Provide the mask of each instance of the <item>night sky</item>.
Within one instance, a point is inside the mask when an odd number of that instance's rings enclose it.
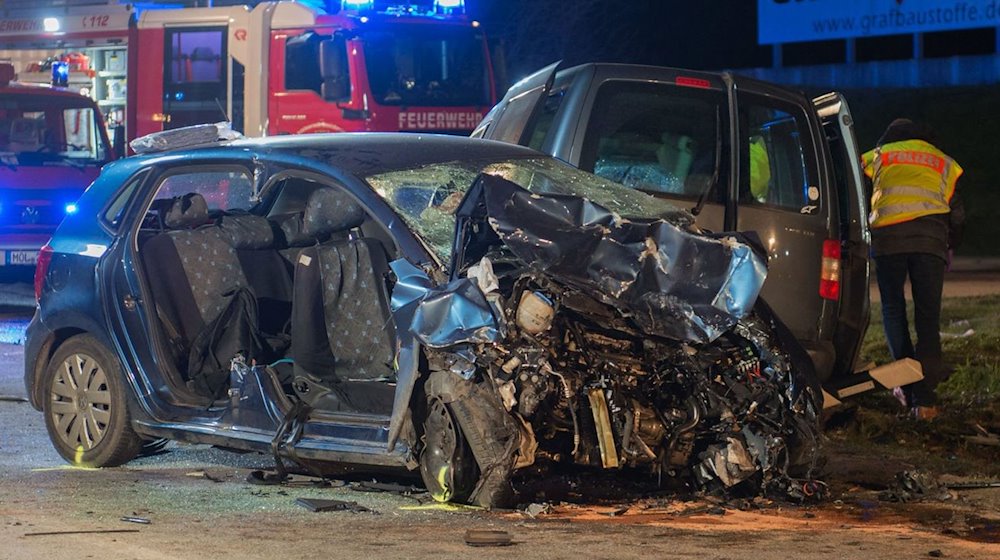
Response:
[[[757,45],[756,2],[745,0],[635,0],[631,1],[589,0],[562,1],[554,0],[467,0],[467,8],[472,16],[482,21],[489,35],[503,40],[511,79],[515,79],[556,60],[563,59],[566,66],[594,61],[635,63],[713,69],[767,66],[771,64],[771,47]]]

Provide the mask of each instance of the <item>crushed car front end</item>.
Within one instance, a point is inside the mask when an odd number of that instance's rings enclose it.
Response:
[[[522,160],[493,164],[483,168],[457,208],[448,209],[448,193],[424,196],[445,208],[445,214],[423,211],[414,225],[425,232],[431,247],[454,247],[449,259],[452,281],[436,286],[424,272],[404,262],[393,263],[398,282],[392,296],[396,322],[420,340],[430,373],[422,389],[428,400],[421,467],[425,482],[438,499],[466,499],[486,506],[506,500],[512,475],[518,468],[575,465],[608,469],[641,468],[660,479],[667,475],[695,489],[735,495],[765,493],[802,497],[802,478],[808,478],[817,454],[819,390],[808,356],[758,296],[766,274],[765,261],[750,238],[737,234],[713,236],[699,232],[690,216],[663,202],[547,160]],[[391,197],[421,185],[461,185],[469,170],[457,166],[413,170],[369,179],[377,189]],[[439,233],[454,223],[455,233],[449,244]],[[457,435],[448,439],[435,435],[450,429]]]

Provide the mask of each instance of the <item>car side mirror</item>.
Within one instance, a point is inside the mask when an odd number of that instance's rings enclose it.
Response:
[[[347,55],[346,39],[338,35],[331,39],[325,40],[320,43],[319,59],[322,82],[321,91],[324,100],[333,102],[348,101],[351,95],[351,89]]]

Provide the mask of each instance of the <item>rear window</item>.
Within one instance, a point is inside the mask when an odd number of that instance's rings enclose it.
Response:
[[[581,154],[581,168],[607,179],[654,194],[660,193],[675,196],[697,198],[711,185],[713,176],[718,172],[718,184],[727,184],[727,160],[724,130],[728,130],[725,98],[723,92],[641,82],[611,81],[602,85],[598,91]],[[720,201],[723,189],[715,189],[708,201]]]
[[[170,199],[192,193],[201,194],[205,199],[209,209],[222,211],[247,210],[252,206],[252,178],[249,173],[243,170],[212,169],[210,170],[193,170],[174,173],[162,179],[155,196],[155,200]]]

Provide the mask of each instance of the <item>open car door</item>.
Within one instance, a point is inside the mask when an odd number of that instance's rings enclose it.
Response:
[[[869,322],[870,299],[869,288],[869,269],[870,235],[868,224],[868,201],[860,163],[860,154],[853,130],[853,122],[848,105],[842,95],[835,91],[815,98],[813,102],[822,124],[833,162],[840,211],[841,251],[840,269],[842,290],[840,294],[839,319],[834,337],[835,346],[838,350],[832,376],[849,375],[855,371],[855,362]]]
[[[508,143],[525,145],[528,139],[523,137],[525,130],[551,90],[560,61],[547,66],[523,79],[511,87],[503,98],[484,118],[471,134],[472,138],[487,138]]]

